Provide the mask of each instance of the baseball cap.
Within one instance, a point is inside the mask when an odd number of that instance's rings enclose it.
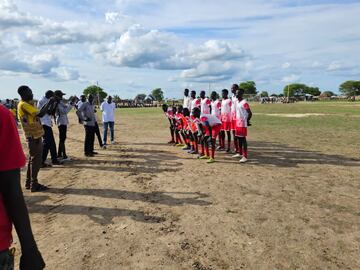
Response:
[[[61,97],[67,94],[64,93],[60,90],[56,90],[54,93],[55,95]]]

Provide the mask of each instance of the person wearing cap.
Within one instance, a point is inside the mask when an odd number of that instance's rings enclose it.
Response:
[[[47,157],[50,150],[51,159],[53,165],[61,165],[61,162],[58,160],[57,155],[56,145],[52,128],[52,116],[54,115],[56,108],[57,103],[55,104],[54,102],[54,106],[52,106],[44,116],[40,118],[40,120],[44,130],[43,141],[43,150],[42,163],[42,167],[51,167],[51,165],[46,164]],[[39,100],[37,107],[39,109],[45,105],[48,101],[49,103],[50,98],[54,97],[54,92],[50,90],[48,90],[43,98]]]
[[[62,160],[63,161],[68,161],[70,160],[67,155],[66,152],[65,143],[67,136],[67,127],[69,123],[68,116],[67,116],[69,112],[70,112],[74,105],[74,98],[71,98],[70,103],[66,104],[63,99],[63,95],[67,95],[60,90],[55,90],[54,95],[59,101],[55,114],[56,119],[56,123],[58,127],[59,133],[59,138],[58,153],[57,158]]]

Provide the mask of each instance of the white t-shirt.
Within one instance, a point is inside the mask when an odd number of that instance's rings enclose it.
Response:
[[[190,109],[191,103],[191,97],[189,96],[184,96],[183,103],[183,108],[186,108]]]
[[[219,119],[221,119],[221,103],[218,99],[216,100],[211,102],[211,114],[215,116]]]
[[[224,122],[231,122],[231,118],[232,100],[230,99],[223,99],[221,103],[221,120]]]
[[[204,114],[210,114],[210,110],[211,102],[209,98],[203,98],[205,99],[201,99],[201,113]]]
[[[239,127],[247,127],[248,112],[247,110],[249,109],[249,105],[245,99],[241,100],[243,101],[238,101],[236,105],[236,126]]]
[[[205,124],[205,122],[208,122],[210,126],[211,127],[221,124],[221,122],[216,116],[209,114],[202,114],[200,117],[200,121]]]
[[[100,107],[100,109],[103,113],[102,114],[102,118],[103,122],[115,122],[114,117],[115,107],[116,109],[115,103],[110,103],[110,104],[107,102],[103,102]]]
[[[231,115],[232,120],[236,120],[236,108],[238,101],[237,97],[234,94],[231,99],[232,99]]]

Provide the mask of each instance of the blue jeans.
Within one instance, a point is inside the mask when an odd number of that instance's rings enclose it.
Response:
[[[114,122],[105,122],[103,123],[104,129],[103,140],[105,146],[107,142],[108,127],[109,128],[110,126],[110,140],[113,141],[114,141]]]

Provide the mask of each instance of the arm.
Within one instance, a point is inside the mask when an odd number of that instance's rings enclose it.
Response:
[[[49,101],[42,106],[41,107],[39,111],[38,111],[36,115],[39,117],[43,117],[46,113],[47,114],[51,106],[53,106],[55,102],[55,99],[51,98]],[[38,105],[40,105],[39,103]]]
[[[252,117],[252,112],[250,108],[247,109],[248,115],[248,120],[247,118],[248,126],[251,126],[250,120]]]

